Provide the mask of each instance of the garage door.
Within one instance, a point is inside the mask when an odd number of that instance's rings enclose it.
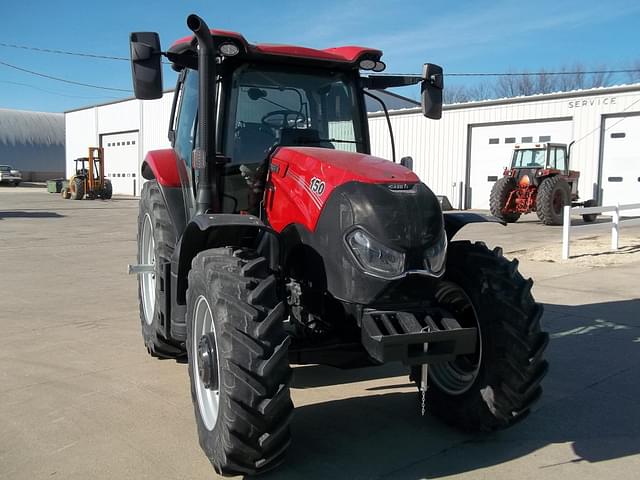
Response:
[[[569,143],[572,139],[572,120],[560,120],[531,123],[519,123],[472,127],[471,138],[470,170],[469,183],[470,188],[466,202],[467,208],[482,209],[489,209],[489,197],[491,189],[496,180],[502,176],[504,168],[510,164],[513,147],[516,143],[546,142]]]
[[[137,175],[139,168],[139,134],[137,130],[134,132],[120,133],[114,134],[104,134],[101,138],[101,143],[104,149],[105,165],[105,176],[111,180],[114,194],[127,195],[136,195],[139,190],[139,179]]]
[[[625,204],[640,203],[640,113],[623,117],[614,117],[605,119],[602,172],[603,205]],[[640,209],[631,211],[624,211],[621,215],[640,215]]]

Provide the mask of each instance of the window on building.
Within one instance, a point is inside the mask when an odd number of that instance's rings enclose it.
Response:
[[[490,138],[489,140],[489,144],[499,144],[499,138]]]
[[[521,139],[521,143],[532,143],[533,141],[533,137],[529,136],[527,137],[522,137]]]
[[[545,135],[543,136],[539,136],[539,142],[550,142],[551,140],[551,136]]]
[[[514,144],[516,142],[516,138],[514,137],[506,137],[504,143],[507,144]]]

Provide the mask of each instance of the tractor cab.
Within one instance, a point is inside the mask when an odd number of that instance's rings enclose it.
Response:
[[[569,158],[566,144],[552,143],[547,142],[545,143],[525,143],[515,145],[512,156],[511,169],[505,169],[504,175],[514,177],[519,181],[526,176],[530,180],[537,184],[543,179],[551,175],[569,175]]]

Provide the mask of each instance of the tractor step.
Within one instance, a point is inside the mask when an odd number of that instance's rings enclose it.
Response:
[[[477,328],[463,328],[453,317],[446,315],[441,315],[439,311],[433,314],[417,315],[408,312],[365,310],[363,315],[361,332],[363,345],[371,357],[381,363],[393,361],[400,361],[406,365],[417,365],[429,363],[439,363],[453,360],[456,356],[474,353],[476,348]]]
[[[155,273],[155,264],[128,264],[128,274],[140,274]]]

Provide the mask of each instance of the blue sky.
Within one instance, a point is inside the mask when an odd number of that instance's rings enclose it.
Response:
[[[542,0],[534,2],[506,1],[453,1],[447,2],[362,0],[286,1],[191,1],[183,0],[144,2],[113,0],[106,2],[63,0],[57,2],[24,0],[20,2],[4,2],[0,18],[0,42],[127,57],[129,31],[158,30],[164,47],[188,33],[184,20],[189,13],[199,13],[212,27],[240,31],[251,42],[296,44],[319,48],[354,44],[383,49],[388,72],[417,73],[425,61],[441,64],[449,72],[511,71],[549,69],[577,63],[593,67],[604,64],[613,68],[623,68],[640,58],[640,2],[617,0]],[[46,111],[61,111],[125,97],[128,93],[104,91],[69,85],[19,72],[0,64],[0,108]],[[77,81],[125,89],[131,89],[129,62],[91,59],[26,51],[0,47],[0,61],[47,74]],[[163,82],[169,88],[175,81],[175,76],[168,68]],[[627,79],[621,75],[620,84]]]

